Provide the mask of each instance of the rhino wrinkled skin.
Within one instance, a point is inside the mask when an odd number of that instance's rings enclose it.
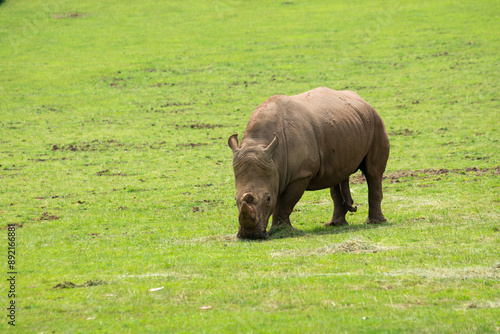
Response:
[[[386,221],[381,209],[383,176],[389,155],[389,139],[382,120],[375,109],[354,92],[348,91],[336,91],[323,86],[295,96],[278,95],[270,97],[252,113],[240,145],[236,134],[229,137],[228,144],[233,152],[233,164],[236,188],[236,198],[239,214],[239,226],[238,237],[245,239],[261,239],[267,237],[268,220],[272,216],[271,232],[285,225],[291,226],[289,217],[305,190],[316,190],[329,188],[334,204],[333,217],[325,225],[348,225],[345,216],[348,211],[355,212],[349,188],[349,176],[360,169],[366,177],[368,188],[369,213],[367,223],[376,223]]]

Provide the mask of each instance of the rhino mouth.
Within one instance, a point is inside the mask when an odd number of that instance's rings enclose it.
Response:
[[[254,240],[267,239],[268,235],[267,231],[266,230],[258,229],[248,229],[240,227],[237,236],[240,239]]]

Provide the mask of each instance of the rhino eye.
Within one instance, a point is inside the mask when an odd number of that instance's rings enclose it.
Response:
[[[271,201],[271,197],[269,195],[267,198],[267,202],[269,205]]]

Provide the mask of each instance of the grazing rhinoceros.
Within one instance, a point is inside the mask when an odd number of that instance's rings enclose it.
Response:
[[[375,110],[356,93],[349,91],[336,91],[323,86],[298,95],[290,96],[279,95],[270,97],[252,113],[240,145],[236,134],[229,137],[228,144],[233,151],[233,165],[236,187],[236,200],[239,212],[239,226],[238,237],[246,239],[261,239],[267,237],[267,228],[269,217],[273,215],[271,232],[284,225],[291,226],[289,217],[294,207],[306,190],[316,190],[329,188],[334,204],[333,217],[326,225],[346,225],[345,215],[349,211],[356,211],[349,191],[349,176],[360,169],[365,176],[368,184],[369,215],[366,223],[375,223],[387,221],[381,211],[382,191],[382,180],[389,154],[389,139],[382,120]]]

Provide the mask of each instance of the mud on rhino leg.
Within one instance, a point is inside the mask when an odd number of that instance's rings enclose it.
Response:
[[[276,207],[273,213],[272,222],[270,233],[285,226],[292,228],[289,216],[292,212],[295,205],[300,199],[305,191],[309,182],[309,178],[304,179],[300,179],[288,185],[284,192],[278,197]]]
[[[345,218],[345,216],[349,210],[344,200],[341,189],[340,184],[330,188],[330,193],[334,203],[334,208],[333,215],[330,221],[325,224],[325,226],[336,226],[349,225]]]

